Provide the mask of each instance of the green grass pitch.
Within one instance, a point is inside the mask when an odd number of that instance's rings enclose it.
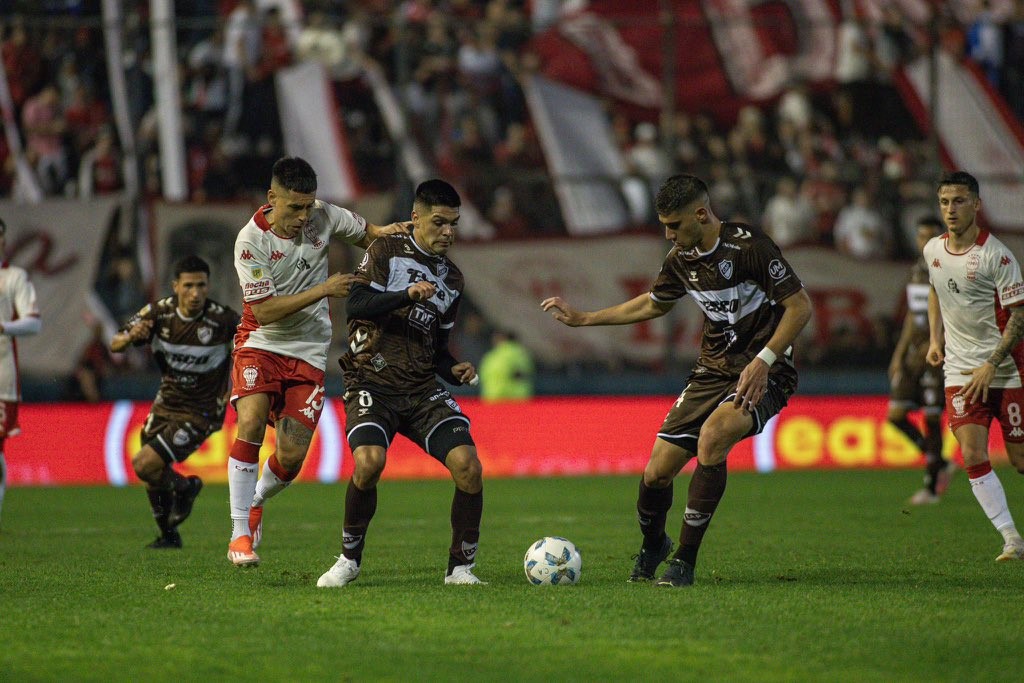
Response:
[[[674,590],[625,583],[639,539],[635,521],[636,477],[489,480],[485,486],[485,514],[477,572],[487,586],[444,586],[451,483],[383,481],[359,581],[343,589],[317,589],[314,583],[338,553],[344,485],[296,485],[267,504],[261,567],[237,570],[225,558],[228,531],[226,486],[207,486],[182,530],[186,548],[178,552],[142,549],[155,535],[142,488],[33,488],[9,490],[0,532],[0,681],[316,681],[417,680],[702,681],[1020,681],[1024,618],[1024,563],[994,563],[1002,541],[978,507],[961,472],[940,505],[911,509],[904,501],[920,483],[918,471],[820,471],[734,475],[704,545],[694,588]],[[532,587],[523,576],[522,557],[529,543],[546,534],[573,539],[584,555],[582,582],[574,587]],[[1006,468],[998,470],[1018,521],[1024,523],[1024,478]],[[669,532],[678,533],[688,476],[677,482]]]

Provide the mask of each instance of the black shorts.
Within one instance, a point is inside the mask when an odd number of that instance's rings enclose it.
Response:
[[[212,420],[207,416],[163,410],[155,407],[148,415],[141,434],[141,443],[153,448],[166,463],[182,462],[195,452],[207,437],[221,428],[223,423],[223,416],[218,420]]]
[[[701,428],[712,412],[724,403],[733,401],[736,393],[738,378],[726,378],[703,375],[693,375],[685,388],[671,408],[656,436],[696,455]],[[753,425],[744,438],[760,433],[769,419],[781,412],[797,387],[788,377],[770,374],[766,393],[752,413]]]
[[[438,384],[428,390],[398,396],[366,387],[346,391],[344,398],[346,417],[346,435],[350,445],[357,430],[374,429],[383,435],[385,447],[390,446],[396,433],[402,434],[443,464],[447,455],[447,450],[442,453],[431,442],[431,437],[439,427],[453,421],[468,431],[469,421],[449,392]]]

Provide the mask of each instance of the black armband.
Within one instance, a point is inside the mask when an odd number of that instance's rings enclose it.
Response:
[[[407,305],[411,300],[405,290],[397,292],[379,292],[362,283],[356,283],[352,285],[347,301],[346,311],[349,318],[367,319],[376,317]]]

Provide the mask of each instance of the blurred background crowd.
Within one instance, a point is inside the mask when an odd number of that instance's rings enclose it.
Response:
[[[371,68],[392,84],[412,136],[434,173],[455,183],[494,228],[486,238],[497,241],[571,239],[522,86],[522,76],[539,68],[533,41],[581,3],[550,0],[303,0],[291,16],[277,3],[252,0],[177,0],[174,5],[188,203],[237,203],[239,228],[264,200],[272,161],[286,153],[274,77],[280,70],[308,60],[321,63],[329,73],[353,167],[364,195],[377,197],[395,218],[407,214],[410,182],[366,75]],[[915,220],[934,211],[934,182],[943,165],[934,135],[921,127],[896,94],[892,72],[938,45],[957,60],[977,66],[1017,119],[1024,119],[1024,2],[979,3],[959,15],[936,2],[934,19],[926,28],[908,21],[898,3],[880,3],[881,12],[860,12],[848,2],[837,35],[834,77],[827,87],[794,79],[778,97],[744,105],[728,116],[705,108],[646,111],[608,99],[604,109],[629,175],[652,193],[666,176],[680,172],[694,173],[708,181],[713,206],[720,217],[761,225],[780,246],[818,245],[860,260],[911,261]],[[87,198],[124,193],[129,180],[113,115],[100,0],[0,0],[0,47],[18,140],[45,197]],[[162,196],[158,107],[154,93],[150,2],[123,1],[122,54],[141,209],[129,222],[145,221],[145,206]],[[145,278],[135,229],[111,231],[94,288],[119,322],[168,285]],[[94,342],[84,349],[65,395],[93,400],[115,397],[125,384],[109,380],[154,372],[146,357],[113,358],[105,352],[104,333],[98,324]],[[897,320],[879,320],[868,338],[846,339],[837,350],[819,349],[807,357],[812,365],[851,363],[884,372]],[[461,354],[477,363],[505,324],[468,307],[457,335]],[[0,137],[0,197],[17,197],[17,166],[10,135]],[[605,360],[602,372],[666,372],[677,386],[680,369],[664,363],[640,368]],[[538,366],[538,377],[585,375],[589,369],[549,363]],[[624,232],[658,230],[650,210]]]

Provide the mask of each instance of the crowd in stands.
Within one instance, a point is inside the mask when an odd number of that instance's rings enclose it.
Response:
[[[565,234],[565,227],[520,84],[521,76],[537,65],[530,51],[530,37],[553,22],[555,3],[518,0],[305,0],[297,23],[287,23],[279,9],[254,0],[177,0],[175,5],[189,200],[194,202],[261,201],[272,162],[284,151],[273,78],[280,69],[309,59],[321,62],[333,79],[347,141],[362,187],[371,192],[394,192],[403,181],[396,142],[390,139],[363,71],[368,67],[384,73],[404,107],[411,133],[437,173],[455,183],[492,224],[499,239]],[[825,244],[859,259],[912,257],[914,221],[933,208],[933,182],[939,165],[933,148],[893,94],[892,73],[897,67],[928,52],[933,41],[928,31],[907,21],[895,3],[884,3],[879,19],[849,18],[839,26],[834,87],[818,88],[796,81],[776,100],[743,108],[733,120],[719,120],[704,111],[676,111],[668,122],[608,104],[609,123],[629,171],[653,189],[672,172],[691,172],[707,179],[718,215],[762,225],[780,245]],[[26,156],[46,196],[84,197],[120,192],[125,188],[124,155],[114,126],[99,0],[0,0],[0,51]],[[1024,0],[983,3],[969,21],[947,12],[939,17],[938,41],[954,57],[977,64],[1014,113],[1024,120]],[[159,196],[161,189],[148,0],[124,1],[123,56],[142,198]],[[0,137],[0,198],[15,194],[15,163],[5,135]]]

